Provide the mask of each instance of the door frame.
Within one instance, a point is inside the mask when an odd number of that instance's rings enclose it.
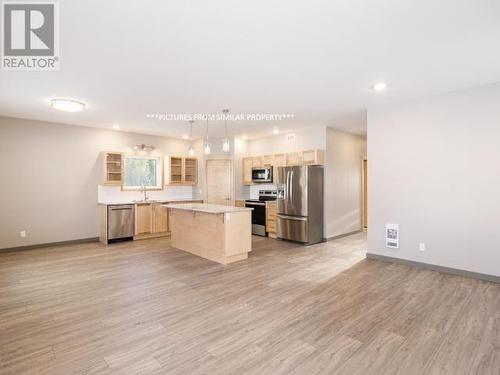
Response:
[[[366,168],[366,175],[368,178],[368,168],[367,164],[368,164],[367,156],[362,156],[361,159],[361,230],[368,230],[368,217],[366,214],[366,221],[365,218],[365,210],[368,211],[368,191],[366,191],[366,205],[365,202],[365,182],[366,184],[366,190],[368,190],[367,181],[365,181],[365,166]]]
[[[229,162],[230,170],[230,205],[234,206],[234,175],[233,160],[228,158],[222,158],[218,157],[220,158],[209,158],[205,160],[205,175],[204,182],[205,186],[204,199],[205,202],[208,202],[208,163],[212,161],[222,161]]]

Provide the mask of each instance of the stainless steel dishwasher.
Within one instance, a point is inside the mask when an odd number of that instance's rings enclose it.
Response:
[[[119,240],[126,240],[133,239],[134,231],[134,205],[109,205],[108,208],[108,243],[113,242]]]

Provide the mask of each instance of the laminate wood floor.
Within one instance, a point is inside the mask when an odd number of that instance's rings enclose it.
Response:
[[[122,243],[107,247],[97,243],[58,247],[0,254],[0,374],[290,374],[294,375],[331,374],[454,374],[500,374],[500,285],[406,266],[365,259],[366,238],[363,233],[338,240],[305,248],[294,244],[254,237],[254,249],[248,260],[225,266],[208,261],[170,247],[168,238]]]

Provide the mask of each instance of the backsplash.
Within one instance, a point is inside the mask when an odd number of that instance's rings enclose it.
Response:
[[[144,196],[142,192],[138,191],[122,191],[120,186],[106,186],[98,185],[98,202],[116,202],[137,200],[141,200]],[[166,200],[189,199],[193,199],[193,188],[190,186],[169,186],[160,191],[148,191],[148,197],[153,200]]]
[[[250,185],[250,199],[258,199],[259,197],[259,191],[262,190],[276,190],[276,185],[272,184],[257,184],[253,185]]]

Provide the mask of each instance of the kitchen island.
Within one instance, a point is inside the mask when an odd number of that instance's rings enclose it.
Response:
[[[169,220],[171,235],[171,246],[213,261],[223,264],[227,264],[241,260],[246,259],[251,249],[251,208],[195,203],[187,203],[183,204],[169,204],[165,205],[169,210]]]

